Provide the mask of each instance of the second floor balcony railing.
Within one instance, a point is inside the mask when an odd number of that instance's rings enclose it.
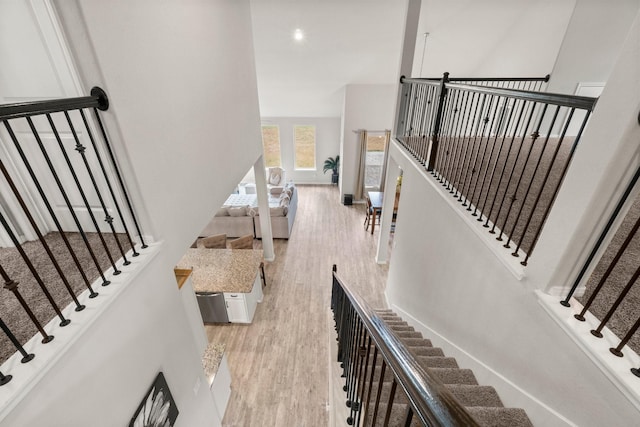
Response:
[[[453,80],[446,74],[442,79],[402,79],[402,99],[398,112],[396,138],[446,189],[490,233],[526,265],[532,253],[575,150],[596,102],[593,98],[539,92],[548,77],[528,79],[469,79]]]
[[[40,334],[43,345],[55,339],[44,325],[56,317],[61,328],[74,321],[64,308],[71,303],[77,312],[86,309],[77,296],[86,291],[90,298],[100,297],[99,287],[109,285],[109,275],[118,275],[142,249],[147,247],[115,155],[99,113],[108,109],[108,98],[101,88],[93,88],[90,96],[4,105],[0,105],[0,225],[0,276],[4,283],[4,295],[1,299],[0,326],[4,333],[0,335],[1,361],[18,352],[25,364],[38,355],[27,351],[23,345],[35,335]],[[11,380],[11,372],[2,372],[0,376],[0,386]]]

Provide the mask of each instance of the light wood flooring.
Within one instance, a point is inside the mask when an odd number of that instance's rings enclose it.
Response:
[[[378,228],[373,235],[363,229],[364,205],[343,206],[340,202],[338,189],[334,186],[299,186],[299,204],[291,238],[274,240],[276,262],[266,264],[267,286],[264,290],[264,301],[258,305],[252,325],[206,325],[209,342],[225,343],[232,380],[232,393],[223,421],[224,427],[267,426],[329,426],[329,353],[333,322],[328,322],[331,288],[331,269],[333,264],[337,265],[339,275],[346,284],[360,293],[373,308],[384,308],[386,304],[383,293],[389,266],[376,264],[375,256],[379,234]]]

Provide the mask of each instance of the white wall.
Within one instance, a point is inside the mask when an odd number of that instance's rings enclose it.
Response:
[[[578,0],[575,7],[555,63],[548,86],[548,91],[557,93],[574,94],[579,82],[598,83],[606,83],[613,66],[620,52],[623,43],[628,34],[630,26],[640,6],[640,0],[618,0],[605,2],[598,0]]]
[[[450,196],[395,146],[391,153],[404,170],[403,182],[386,293],[392,306],[415,321],[437,345],[443,345],[446,353],[459,359],[462,365],[474,369],[480,381],[496,386],[506,405],[524,407],[535,425],[633,425],[637,423],[638,411],[612,383],[550,318],[538,302],[534,290],[568,286],[589,247],[584,245],[596,236],[629,176],[638,165],[640,129],[637,122],[640,101],[637,96],[640,91],[640,14],[636,14],[634,25],[622,46],[609,80],[573,160],[535,251],[521,281],[506,266],[514,261]]]
[[[638,412],[551,319],[537,301],[534,291],[535,285],[527,279],[520,281],[505,265],[489,248],[489,244],[502,248],[446,191],[407,159],[393,155],[403,170],[403,183],[389,268],[386,296],[391,307],[420,330],[449,356],[456,357],[462,367],[473,369],[480,383],[495,386],[505,405],[525,408],[534,425],[555,426],[566,425],[556,412],[581,426],[632,425]],[[607,401],[606,405],[592,405],[598,398]],[[471,227],[479,227],[484,235],[480,236]],[[503,258],[511,258],[510,254],[503,249]]]
[[[159,254],[86,334],[13,412],[3,425],[101,426],[126,425],[157,372],[163,370],[180,411],[176,426],[186,427],[215,425],[215,408],[205,387],[194,393],[197,378],[204,380],[200,359],[178,291],[172,269],[178,259],[238,181],[261,154],[261,135],[248,1],[227,0],[155,1],[84,1],[80,2],[61,1],[56,3],[86,88],[100,84],[109,94],[111,105],[105,119],[137,208],[141,211],[145,232],[162,241]]]
[[[340,118],[297,117],[293,118],[285,117],[262,117],[262,125],[277,125],[279,129],[282,167],[286,170],[286,181],[291,180],[296,183],[331,183],[331,172],[323,173],[323,163],[329,157],[334,157],[339,154],[340,146]],[[294,170],[294,129],[295,125],[312,125],[316,127],[316,164],[314,170]]]
[[[398,87],[397,85],[354,85],[347,85],[345,89],[344,110],[342,120],[341,163],[340,188],[340,196],[342,201],[344,194],[354,194],[356,183],[356,167],[358,160],[357,133],[353,132],[360,129],[369,130],[378,130],[392,129],[394,118]]]
[[[423,0],[420,16],[412,77],[441,77],[444,72],[449,71],[452,77],[496,77],[519,76],[543,76],[551,72],[576,0],[487,0],[480,2],[469,0]],[[429,32],[425,45],[424,32]]]

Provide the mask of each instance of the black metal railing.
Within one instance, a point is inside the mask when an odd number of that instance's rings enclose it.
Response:
[[[581,284],[586,288],[585,295],[576,299],[583,304],[580,313],[573,315],[579,321],[584,322],[588,311],[601,323],[590,332],[594,337],[603,338],[602,330],[606,327],[619,338],[618,344],[610,348],[611,353],[619,357],[624,357],[623,349],[626,345],[635,352],[640,354],[640,335],[636,333],[640,327],[640,310],[637,303],[640,298],[640,289],[636,286],[640,273],[640,260],[637,255],[640,250],[640,197],[632,198],[632,194],[640,178],[640,166],[619,199],[564,300],[559,303],[570,308],[572,299]],[[640,367],[631,369],[634,375],[640,377]],[[603,251],[604,243],[609,240],[607,247]],[[591,275],[586,276],[591,269]],[[627,213],[622,217],[623,212]]]
[[[347,420],[348,424],[357,426],[388,425],[394,403],[398,401],[399,393],[405,393],[409,401],[409,407],[401,424],[408,426],[415,420],[426,426],[478,426],[476,422],[440,381],[425,371],[382,319],[365,303],[363,299],[344,285],[338,277],[334,264],[331,304],[334,316],[338,338],[338,361],[343,365],[345,384],[343,389],[347,394],[347,405],[350,409],[350,415]],[[384,380],[390,379],[390,389],[383,394]]]
[[[5,319],[0,321],[4,336],[0,338],[1,348],[13,348],[23,356],[23,364],[34,358],[22,346],[37,331],[42,337],[42,343],[49,343],[54,337],[46,332],[43,325],[56,316],[63,327],[72,321],[61,312],[70,301],[78,312],[86,308],[77,298],[85,289],[90,299],[99,296],[92,283],[97,279],[104,287],[110,284],[107,273],[119,275],[122,267],[130,264],[129,256],[135,257],[146,245],[115,156],[98,111],[107,110],[109,105],[106,93],[95,86],[90,96],[4,105],[0,105],[0,141],[7,155],[0,158],[1,184],[9,190],[3,195],[0,210],[0,222],[13,255],[0,258],[0,274],[4,282],[4,288],[12,293],[19,308],[9,311],[9,306],[3,306],[2,314]],[[22,232],[25,224],[34,240],[37,251],[27,251]],[[0,386],[12,377],[0,374]],[[28,283],[19,284],[19,276]],[[27,328],[15,324],[30,324]],[[27,289],[28,297],[20,290]],[[6,295],[1,301],[9,301]],[[54,233],[57,239],[49,238]]]
[[[398,110],[396,138],[468,211],[516,257],[522,257],[521,264],[526,265],[532,253],[581,135],[597,99],[591,98],[539,92],[549,77],[508,79],[451,79],[446,72],[442,79],[401,79],[402,101]]]

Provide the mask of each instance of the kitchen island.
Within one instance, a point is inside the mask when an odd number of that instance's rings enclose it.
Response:
[[[228,322],[237,323],[252,323],[257,303],[262,301],[262,289],[259,271],[263,258],[262,250],[244,249],[222,249],[190,248],[176,266],[177,269],[192,269],[192,286],[201,305],[207,298],[213,298],[223,294]],[[206,317],[203,311],[203,320],[208,324]]]

